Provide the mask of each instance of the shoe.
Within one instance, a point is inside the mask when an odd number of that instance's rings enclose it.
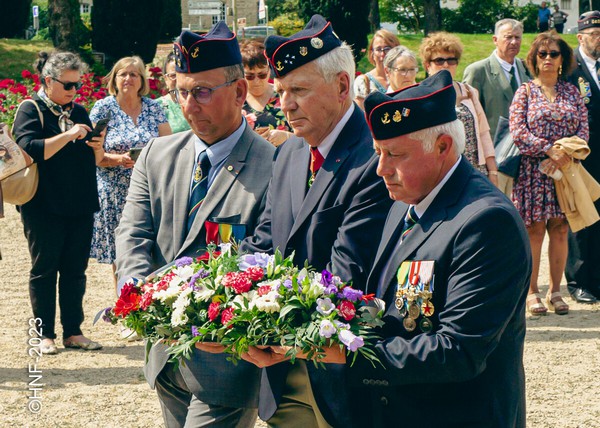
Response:
[[[546,301],[548,308],[554,311],[558,315],[563,315],[568,314],[569,310],[569,305],[564,302],[560,293],[558,292],[551,293],[551,295],[549,291],[546,297]]]
[[[45,355],[54,355],[58,353],[58,352],[57,348],[53,339],[45,338],[41,341],[40,348],[40,352]]]
[[[63,344],[65,348],[69,348],[87,350],[97,350],[102,349],[102,344],[98,343],[81,336],[84,339],[76,341],[69,338],[63,340]]]
[[[546,315],[548,309],[544,305],[540,296],[539,293],[534,293],[527,296],[526,303],[527,309],[531,315]]]
[[[595,296],[586,290],[582,288],[576,287],[569,287],[569,291],[571,296],[576,302],[584,304],[592,304],[598,302]]]

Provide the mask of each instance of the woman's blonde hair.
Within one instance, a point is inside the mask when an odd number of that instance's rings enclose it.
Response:
[[[138,94],[139,96],[143,96],[149,94],[149,85],[146,73],[145,65],[142,59],[138,56],[131,56],[122,58],[116,62],[109,73],[103,78],[103,82],[107,87],[109,94],[116,96],[118,92],[116,81],[118,72],[132,65],[133,65],[140,76],[142,84]]]
[[[377,36],[383,39],[387,46],[392,48],[400,45],[400,41],[398,37],[394,34],[388,30],[384,29],[381,29],[375,32],[369,44],[368,49],[368,60],[372,65],[376,65],[375,62],[373,52],[373,44]]]

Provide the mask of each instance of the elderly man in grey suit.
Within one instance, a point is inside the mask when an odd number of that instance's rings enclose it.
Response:
[[[120,283],[130,277],[145,277],[161,266],[183,256],[193,256],[203,253],[216,223],[243,225],[247,234],[251,235],[263,206],[263,199],[271,173],[274,147],[251,130],[240,112],[248,90],[243,70],[241,56],[236,38],[223,22],[219,22],[208,34],[201,36],[184,31],[174,46],[177,73],[176,96],[191,127],[191,131],[152,140],[143,150],[135,166],[123,215],[116,233],[117,253],[117,275]],[[253,427],[257,418],[259,370],[245,361],[233,366],[224,356],[195,348],[192,358],[175,366],[169,363],[165,345],[157,344],[149,352],[144,371],[149,384],[157,389],[166,427]]]
[[[486,115],[492,133],[495,133],[500,116],[508,118],[510,106],[516,89],[522,84],[530,80],[522,61],[515,57],[520,53],[523,30],[522,22],[512,19],[502,19],[496,23],[493,38],[496,49],[488,58],[481,60],[467,66],[464,72],[464,81],[479,90],[479,98]],[[513,185],[513,178],[499,172],[498,185],[503,192],[510,197]]]

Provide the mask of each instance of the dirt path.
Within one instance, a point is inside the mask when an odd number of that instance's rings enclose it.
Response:
[[[128,343],[120,340],[117,327],[102,323],[92,326],[92,319],[98,311],[114,302],[109,267],[92,262],[88,270],[88,289],[84,301],[86,316],[83,332],[104,345],[103,351],[90,353],[60,348],[58,355],[43,357],[37,362],[28,355],[29,324],[31,309],[26,285],[30,263],[19,217],[12,206],[5,205],[7,218],[0,220],[0,247],[4,260],[0,261],[1,290],[5,293],[0,301],[0,311],[4,327],[0,337],[0,427],[161,427],[162,423],[159,405],[154,393],[145,382],[141,369],[143,365],[143,348],[140,342]],[[592,306],[579,305],[569,300],[572,312],[562,317],[551,314],[545,317],[528,318],[525,360],[527,384],[528,427],[600,428],[600,303]],[[540,283],[547,284],[547,266],[543,265]]]

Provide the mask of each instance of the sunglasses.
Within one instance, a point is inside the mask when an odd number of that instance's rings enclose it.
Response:
[[[256,78],[263,80],[267,78],[268,78],[269,74],[268,72],[261,72],[263,73],[253,74],[245,74],[245,79],[249,81],[253,81]]]
[[[82,83],[81,81],[73,82],[63,82],[56,78],[52,77],[52,80],[56,81],[58,83],[62,84],[65,91],[69,91],[73,89],[77,89],[78,90],[82,87]]]
[[[445,62],[446,63],[450,66],[457,65],[459,61],[459,59],[455,57],[451,57],[447,58],[437,57],[439,58],[432,59],[431,62],[438,66],[443,66]]]
[[[170,91],[175,97],[180,104],[187,103],[190,93],[192,96],[198,104],[206,104],[210,102],[212,98],[212,93],[216,90],[223,87],[228,86],[235,82],[238,79],[234,79],[225,83],[211,88],[207,87],[196,87],[190,90],[181,89],[177,89]]]
[[[548,56],[553,59],[559,58],[558,57],[562,54],[558,51],[549,51],[551,52],[543,51],[538,51],[537,55],[540,59],[544,59],[548,57]]]

